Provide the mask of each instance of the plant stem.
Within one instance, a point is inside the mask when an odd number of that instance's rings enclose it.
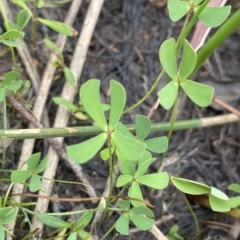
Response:
[[[88,126],[86,127],[78,127],[56,128],[30,129],[22,129],[14,130],[16,129],[6,130],[0,130],[0,139],[4,138],[23,139],[31,139],[50,138],[63,137],[86,136],[93,136],[99,134],[103,132],[99,127],[93,126]],[[174,124],[173,131],[177,130],[181,130],[195,128],[204,127],[208,127],[220,125],[228,123],[238,122],[239,118],[236,114],[227,114],[211,117],[196,119],[184,120],[176,121]],[[169,131],[171,124],[170,122],[161,122],[159,123],[152,123],[151,127],[150,132]],[[137,132],[136,131],[136,127],[133,123],[125,126],[133,133]]]
[[[145,95],[145,96],[136,103],[124,111],[123,114],[124,114],[130,111],[138,106],[148,98],[154,90],[161,79],[164,73],[164,70],[162,70],[159,74],[158,76],[154,82],[150,89]]]
[[[5,207],[7,202],[8,197],[13,186],[13,183],[11,183],[7,190],[6,194],[5,195],[3,203],[3,207]]]
[[[0,1],[0,9],[2,13],[3,19],[5,24],[6,30],[10,30],[9,29],[8,19],[5,11],[3,5],[2,1]],[[16,61],[16,59],[14,49],[13,47],[10,47],[10,50],[13,64],[16,71],[19,71]]]
[[[100,238],[100,240],[104,240],[114,229],[115,228],[115,224]]]
[[[177,47],[177,52],[178,54],[182,46],[184,38],[185,39],[186,39],[189,33],[196,22],[199,16],[204,9],[210,1],[211,0],[205,0],[201,5],[197,11],[193,16],[189,22],[189,23],[186,28],[181,34],[181,36],[179,40],[179,43]]]
[[[186,203],[193,218],[195,223],[196,227],[197,234],[195,235],[198,235],[200,231],[199,223],[197,217],[192,208],[186,196],[186,194],[184,194],[184,199]]]
[[[111,138],[111,134],[108,134],[108,142],[109,158],[109,178],[110,184],[109,195],[112,195],[113,183],[113,164],[112,151]]]
[[[3,127],[5,131],[7,128],[7,111],[6,100],[4,97],[3,104]],[[6,155],[6,143],[7,139],[5,139],[7,138],[3,139],[3,154],[2,156],[3,166],[5,165]]]
[[[111,132],[109,132],[108,135],[108,141],[109,157],[109,196],[113,195],[112,194],[113,186],[113,163],[112,152],[111,148],[112,150],[111,139]],[[109,210],[108,211],[109,207],[110,204],[111,200],[111,199],[107,199],[106,203],[106,207],[105,208],[102,216],[101,219],[100,223],[102,223],[106,217]]]
[[[174,105],[171,117],[171,123],[170,128],[168,134],[168,143],[170,142],[171,136],[174,128],[174,124],[176,120],[177,115],[178,99],[178,94],[177,94],[174,104]],[[161,159],[158,167],[157,169],[158,173],[160,169],[165,158],[167,154],[168,150],[166,151],[165,151]]]

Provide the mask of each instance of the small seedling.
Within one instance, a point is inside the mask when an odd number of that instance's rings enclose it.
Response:
[[[44,171],[47,165],[48,159],[47,155],[39,164],[40,157],[40,153],[33,154],[35,155],[30,156],[26,162],[28,166],[28,170],[16,170],[12,172],[11,179],[12,183],[20,183],[25,181],[29,178],[30,178],[29,189],[32,192],[34,192],[40,189],[41,185],[41,182],[39,174],[40,173]]]

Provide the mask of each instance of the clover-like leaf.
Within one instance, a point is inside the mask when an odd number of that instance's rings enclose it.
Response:
[[[100,86],[100,81],[96,79],[92,79],[83,84],[80,90],[80,98],[83,105],[86,111],[97,124],[99,127],[105,131],[107,131],[108,127],[104,113],[102,107],[100,98],[100,94],[99,90]]]
[[[54,228],[69,228],[71,227],[71,223],[65,221],[57,217],[48,215],[46,214],[38,214],[36,215],[38,219],[46,225]]]
[[[143,200],[143,198],[141,190],[139,184],[137,182],[133,182],[129,189],[128,194],[129,197],[132,198],[137,198],[135,199]],[[136,207],[144,205],[144,203],[140,201],[136,200],[131,200],[131,204]]]
[[[236,192],[240,193],[240,184],[232,183],[234,184],[230,184],[228,187],[228,189]]]
[[[126,200],[120,200],[118,201],[117,202],[117,206],[121,208],[122,210],[126,210],[130,209],[130,202]]]
[[[184,43],[183,51],[183,55],[179,72],[180,79],[184,79],[188,77],[192,72],[195,66],[196,62],[196,54],[194,50],[187,40],[185,40]]]
[[[223,200],[229,200],[229,197],[224,193],[218,189],[214,187],[211,187],[211,192],[210,193],[214,196]]]
[[[6,45],[7,46],[12,47],[16,47],[20,46],[24,44],[23,42],[13,41],[15,40],[0,40],[0,42]]]
[[[135,137],[127,128],[122,122],[118,122],[116,126],[116,130],[120,132],[121,134],[122,135],[123,135],[130,138],[135,139]]]
[[[103,149],[100,153],[100,157],[101,155],[102,160],[104,160],[104,161],[109,159],[110,155],[109,154],[109,148],[105,148],[107,149]],[[112,153],[114,152],[112,151],[111,151]],[[113,150],[112,148],[111,150]]]
[[[160,173],[156,173],[144,175],[139,176],[136,180],[137,182],[152,188],[157,189],[163,189],[168,186],[169,181],[169,177],[167,173],[168,172],[162,172]]]
[[[204,184],[194,181],[186,179],[181,178],[177,178],[172,176],[171,179],[171,180],[175,187],[179,189],[181,191],[188,194],[197,195],[205,194],[210,192],[210,187]]]
[[[134,161],[125,160],[121,165],[120,168],[121,173],[125,175],[129,175],[134,176],[135,172],[135,167],[137,163]]]
[[[69,84],[73,86],[74,87],[76,87],[76,82],[77,82],[73,73],[68,67],[64,67],[63,69],[64,75]]]
[[[229,199],[229,204],[230,208],[235,208],[239,206],[240,204],[240,196],[235,196],[237,197],[233,197]]]
[[[74,231],[76,232],[72,232],[67,236],[69,237],[65,240],[77,240],[78,238],[78,232]],[[79,231],[81,231],[80,229]],[[84,237],[83,239],[85,239]]]
[[[117,149],[129,160],[138,160],[138,158],[142,155],[145,148],[146,147],[144,143],[138,140],[127,137],[114,132],[112,135],[112,140]]]
[[[145,150],[143,154],[139,159],[138,162],[138,166],[139,166],[143,163],[153,157],[152,156],[152,155],[149,151]]]
[[[138,139],[143,141],[147,136],[149,133],[151,129],[151,122],[148,117],[142,116],[144,115],[138,115],[137,113],[136,118],[136,135]]]
[[[88,140],[78,144],[69,146],[67,148],[67,152],[70,157],[74,162],[79,163],[84,163],[86,162],[95,156],[95,155],[100,149],[103,145],[107,138],[107,137],[106,133],[102,133]]]
[[[173,81],[172,81],[169,83],[158,92],[158,95],[160,103],[166,110],[169,110],[173,105],[177,97],[178,93],[179,84],[177,82]]]
[[[137,170],[134,175],[135,179],[136,178],[141,175],[145,174],[145,173],[149,167],[151,163],[152,163],[157,159],[155,158],[151,158],[145,161],[140,165],[139,165]]]
[[[117,180],[116,186],[119,187],[121,187],[127,184],[132,181],[133,177],[134,176],[128,175],[120,175]]]
[[[117,220],[115,224],[115,227],[118,232],[124,235],[129,235],[129,218],[127,213],[123,213]]]
[[[67,36],[75,36],[79,33],[77,31],[67,24],[57,21],[50,20],[41,18],[36,18],[37,21],[40,22],[53,30],[59,33],[61,33]]]
[[[211,104],[213,96],[214,90],[215,89],[211,86],[206,85],[202,84],[189,80],[188,81],[187,79],[180,82],[180,86],[182,87],[184,91],[191,100],[197,105],[201,107],[206,107]]]
[[[0,224],[0,239],[5,239],[5,231],[2,224]]]
[[[23,38],[24,36],[25,35],[21,32],[16,30],[10,30],[8,31],[3,34],[2,34],[0,38],[6,40],[10,39]]]
[[[79,109],[79,108],[67,100],[63,98],[59,97],[55,97],[54,96],[53,101],[55,104],[59,104],[64,106],[70,111],[78,111]]]
[[[35,170],[37,167],[41,154],[42,153],[36,153],[32,155],[28,158],[27,163],[28,166],[30,170]]]
[[[175,22],[179,20],[184,16],[185,16],[190,9],[189,3],[187,2],[182,1],[178,0],[169,0],[168,3],[169,16],[172,21]]]
[[[31,17],[31,12],[25,9],[25,10],[20,11],[17,17],[17,26],[18,30],[23,30],[28,23]]]
[[[41,181],[39,175],[35,174],[34,175],[33,174],[29,183],[29,189],[31,192],[35,192],[40,189],[41,185]]]
[[[11,182],[14,183],[18,183],[23,182],[31,176],[31,171],[27,170],[14,170],[11,175]]]
[[[203,22],[207,26],[212,28],[220,26],[226,19],[228,16],[231,10],[231,6],[227,6],[217,7],[207,6],[202,12],[199,17],[199,20]]]
[[[83,213],[79,219],[78,219],[75,227],[76,229],[83,228],[88,225],[91,220],[93,216],[93,212],[92,210],[88,210],[88,211]]]
[[[153,220],[154,215],[153,215],[152,211],[144,206],[139,206],[141,207],[135,207],[131,209],[130,209],[129,213],[129,217],[130,219],[138,229],[143,230],[147,230],[151,228],[154,223],[154,218]]]
[[[210,194],[209,197],[209,202],[212,210],[214,211],[221,212],[226,212],[231,210],[230,205],[228,200],[224,200],[214,196],[215,195]]]
[[[9,72],[5,75],[3,80],[3,84],[6,85],[10,84],[14,79],[15,81],[15,79],[20,77],[20,73],[15,71],[11,71]]]
[[[36,173],[40,173],[44,171],[47,165],[48,161],[48,155],[46,156],[45,157],[38,165],[36,169]]]
[[[110,94],[111,92],[110,99],[110,106],[109,125],[109,129],[112,130],[115,128],[122,114],[125,107],[126,99],[126,94],[125,90],[121,84],[113,80],[111,80],[110,83]]]
[[[4,207],[6,208],[2,208],[1,207],[0,212],[1,225],[3,224],[7,224],[14,220],[15,216],[16,218],[17,213],[17,209],[15,209],[11,207]]]
[[[25,9],[29,11],[30,12],[31,12],[30,8],[29,8],[25,2],[26,1],[12,0],[10,1],[17,5],[21,7],[23,9]]]
[[[176,49],[176,43],[174,38],[172,38],[163,42],[163,43],[160,48],[159,53],[159,58],[163,68],[166,72],[171,78],[172,79],[176,81],[178,76],[177,64]]]
[[[144,141],[144,144],[145,142],[147,146],[147,150],[148,150],[155,153],[162,153],[166,151],[168,147],[168,140],[166,136],[162,136],[164,137],[158,137],[150,139]]]
[[[22,80],[18,80],[16,81],[11,83],[5,86],[5,89],[9,91],[17,91],[19,88],[20,90],[20,88],[22,84]]]

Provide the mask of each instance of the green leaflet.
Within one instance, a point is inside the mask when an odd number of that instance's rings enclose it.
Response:
[[[103,145],[107,138],[107,137],[106,133],[102,133],[88,140],[78,144],[72,145],[67,147],[67,152],[71,159],[75,162],[80,163],[84,163],[86,162],[95,156],[95,155],[100,149]]]

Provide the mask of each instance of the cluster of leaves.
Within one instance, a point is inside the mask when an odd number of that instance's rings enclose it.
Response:
[[[122,213],[120,217],[116,220],[115,226],[116,230],[122,234],[127,235],[129,234],[129,221],[131,220],[138,229],[143,230],[147,230],[153,226],[154,222],[154,215],[152,211],[146,207],[144,206],[135,207],[131,208],[130,203],[129,201],[124,200],[120,200],[117,202],[117,206],[121,209]]]
[[[11,207],[4,207],[2,202],[2,198],[0,198],[0,239],[5,239],[5,231],[7,231],[7,229],[3,226],[6,224],[8,224],[14,220],[17,214],[17,210],[15,208]]]
[[[110,141],[111,148],[116,149],[123,156],[127,159],[134,160],[141,156],[145,148],[145,144],[139,140],[131,138],[127,136],[122,135],[117,129],[118,122],[122,114],[123,110],[125,106],[126,98],[126,94],[124,89],[122,85],[117,82],[113,80],[110,81],[110,108],[109,119],[108,123],[103,111],[102,104],[100,98],[100,93],[99,89],[100,85],[100,80],[92,79],[83,84],[80,90],[80,98],[85,110],[88,114],[98,126],[102,129],[103,133],[100,134],[84,142],[74,145],[67,147],[67,151],[72,160],[79,163],[83,163],[91,159],[100,149],[104,144],[109,137]]]
[[[229,203],[231,208],[236,208],[240,206],[240,196],[237,196],[229,198]],[[228,187],[228,189],[233,191],[239,194],[240,192],[240,184],[232,183],[234,184],[230,184]]]
[[[190,99],[196,104],[201,107],[206,107],[211,103],[214,91],[213,87],[198,83],[187,78],[192,72],[195,66],[196,62],[196,53],[186,39],[184,43],[182,61],[178,70],[177,66],[176,47],[176,41],[172,38],[162,43],[159,53],[160,60],[163,68],[172,80],[164,87],[158,92],[159,99],[162,106],[166,109],[170,109],[173,105],[178,95],[179,87],[181,87]]]
[[[3,79],[0,83],[0,102],[3,102],[5,99],[6,91],[16,91],[20,88],[22,84],[22,80],[15,80],[18,79],[20,77],[20,73],[15,71],[11,71],[6,74]]]
[[[10,0],[14,3],[20,6],[20,7],[24,9],[20,11],[17,16],[16,23],[17,24],[14,24],[9,21],[5,22],[5,28],[8,30],[0,36],[0,43],[2,43],[10,47],[17,47],[23,44],[24,43],[20,41],[16,41],[16,39],[19,39],[24,38],[25,32],[24,34],[23,30],[27,25],[30,19],[33,18],[33,15],[25,0]],[[50,20],[41,18],[36,18],[35,20],[41,23],[55,31],[59,33],[61,33],[68,36],[75,36],[78,34],[76,30],[71,27],[67,24],[57,21]],[[45,6],[45,1],[40,0],[42,1],[38,1],[38,8],[41,8]]]
[[[177,188],[184,193],[194,195],[199,195],[208,194],[209,198],[209,202],[212,210],[214,211],[221,212],[226,212],[230,210],[231,208],[230,201],[229,203],[229,198],[226,194],[214,187],[194,181],[186,179],[181,178],[177,178],[172,176],[171,180],[175,187]]]
[[[23,43],[19,41],[14,40],[23,38],[25,34],[24,35],[23,29],[25,28],[29,21],[31,16],[30,12],[27,10],[21,10],[17,16],[16,25],[13,24],[9,22],[5,22],[5,26],[7,30],[5,33],[0,36],[0,42],[10,47],[16,47],[22,45]]]
[[[108,141],[108,148],[101,151],[101,156],[103,160],[108,160],[114,153],[122,163],[120,168],[123,175],[120,176],[117,182],[117,187],[121,187],[130,184],[128,196],[138,200],[130,200],[128,210],[130,206],[130,202],[134,207],[141,207],[139,209],[140,213],[142,209],[146,209],[143,198],[139,183],[155,189],[163,189],[168,185],[169,179],[168,174],[166,173],[145,174],[149,168],[150,164],[156,160],[156,158],[152,158],[150,151],[157,153],[161,153],[166,151],[168,146],[168,142],[166,137],[158,137],[150,139],[146,139],[151,129],[151,122],[146,116],[137,115],[136,120],[136,137],[119,121],[125,106],[126,98],[126,94],[122,85],[113,80],[110,81],[110,107],[109,120],[105,117],[100,98],[99,85],[100,87],[100,80],[92,79],[83,84],[80,90],[80,98],[85,110],[92,118],[95,122],[104,132],[84,142],[67,147],[68,155],[76,162],[83,163],[91,159],[102,147],[107,139]],[[122,218],[120,222],[126,221],[125,230],[121,233],[125,234],[129,220],[125,214]]]
[[[69,240],[75,240],[79,239],[79,237],[82,239],[89,240],[93,240],[93,238],[90,232],[85,231],[84,229],[90,222],[93,216],[93,210],[87,210],[78,218],[76,222],[72,222],[72,223],[65,221],[58,217],[53,216],[46,214],[37,214],[37,218],[44,223],[44,224],[53,228],[62,229],[66,228],[71,230],[66,239]],[[63,237],[65,236],[60,236]]]
[[[202,22],[207,26],[212,28],[220,26],[226,19],[228,16],[230,12],[231,8],[231,6],[216,7],[210,6],[206,6],[199,16],[199,20]],[[195,12],[199,9],[200,5],[204,0],[190,0],[186,1],[176,0],[169,0],[168,3],[169,16],[172,21],[175,22],[179,20],[183,17],[188,13]]]
[[[41,153],[37,153],[32,155],[26,161],[28,168],[28,170],[21,170],[21,169],[13,171],[11,177],[11,182],[14,183],[22,183],[28,179],[29,177],[30,179],[29,186],[29,190],[32,192],[34,192],[40,189],[41,185],[41,178],[39,175],[40,173],[44,171],[47,165],[48,161],[48,156],[47,156],[39,163]]]

